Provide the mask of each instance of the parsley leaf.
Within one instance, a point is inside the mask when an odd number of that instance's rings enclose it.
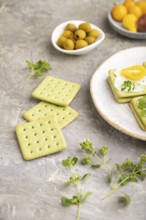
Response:
[[[71,167],[75,166],[78,161],[78,158],[77,157],[73,157],[73,158],[69,156],[69,157],[66,158],[68,159],[62,160],[62,165],[66,167]]]
[[[29,79],[33,77],[39,77],[43,76],[44,72],[49,71],[52,69],[50,65],[47,61],[43,60],[39,60],[38,62],[34,63],[30,62],[32,61],[27,60],[25,61],[27,65],[31,70],[31,71],[28,77],[26,78]]]
[[[99,154],[104,156],[107,155],[108,151],[108,147],[106,146],[104,146],[98,150]]]
[[[89,165],[94,168],[98,168],[98,169],[103,167],[107,169],[109,172],[108,177],[109,175],[109,180],[111,189],[102,199],[102,200],[107,198],[111,196],[114,192],[120,192],[122,195],[122,199],[121,199],[125,204],[129,204],[131,200],[129,195],[120,190],[120,187],[126,185],[130,182],[139,182],[139,180],[144,180],[146,177],[146,154],[142,154],[139,159],[137,163],[135,163],[127,158],[122,164],[116,163],[115,166],[110,166],[109,163],[110,159],[108,159],[108,147],[106,146],[101,147],[101,148],[96,151],[95,152],[95,148],[89,139],[86,140],[80,143],[81,148],[84,152],[85,154],[81,162],[84,165]],[[143,101],[142,104],[144,106],[146,106],[146,96],[143,104]]]
[[[61,199],[61,201],[62,205],[67,206],[74,205],[78,205],[88,199],[88,197],[93,193],[91,192],[86,192],[85,195],[80,194],[82,193],[77,193],[76,195],[72,196],[73,197],[69,199],[69,198],[63,196]]]
[[[87,154],[91,154],[92,156],[85,155],[81,162],[83,165],[87,165],[87,164],[92,166],[94,168],[101,168],[101,166],[105,166],[108,167],[107,163],[109,162],[109,159],[106,158],[108,153],[108,147],[106,146],[101,147],[98,151],[99,152],[95,152],[95,148],[89,139],[86,139],[86,140],[80,143],[81,149]],[[96,160],[97,162],[94,161]]]
[[[91,143],[89,139],[87,139],[79,144],[81,145],[83,151],[84,151],[88,154],[94,154],[94,147],[92,143]]]
[[[124,91],[129,92],[134,90],[135,88],[135,84],[132,82],[128,80],[124,81],[124,82],[121,86],[121,91]]]
[[[137,182],[140,180],[144,180],[146,177],[146,154],[142,154],[144,155],[141,155],[137,163],[135,163],[131,161],[128,159],[126,159],[124,163],[115,165],[115,169],[113,168],[112,170],[110,179],[111,191],[105,196],[102,198],[104,199],[108,198],[113,193],[117,191],[123,193],[128,205],[130,202],[130,196],[119,190],[119,187],[122,186],[126,185],[130,182]]]
[[[75,185],[79,183],[80,183],[81,179],[80,181],[80,176],[79,176],[75,173],[73,173],[70,177],[68,181],[64,183],[66,184],[63,185],[67,186],[71,184],[75,184]]]
[[[66,206],[70,206],[71,205],[76,204],[76,205],[80,203],[82,198],[82,194],[80,193],[76,195],[75,195],[70,199],[66,197],[62,197],[61,200],[62,205]]]
[[[89,192],[86,192],[84,195],[81,193],[80,186],[90,175],[90,173],[87,173],[82,176],[76,175],[78,174],[74,171],[75,172],[71,172],[71,176],[69,177],[68,181],[63,184],[66,186],[68,186],[72,184],[72,185],[76,186],[77,190],[77,191],[76,195],[72,196],[72,198],[68,198],[63,196],[61,199],[61,202],[63,206],[77,205],[78,209],[77,210],[77,215],[76,220],[79,220],[80,216],[80,213],[81,205],[84,201],[88,199],[88,197],[93,193]],[[78,162],[78,158],[76,157],[72,157],[70,156],[66,158],[68,159],[62,160],[62,166],[67,167],[71,168],[69,169],[73,169],[75,168],[74,167],[77,163]]]

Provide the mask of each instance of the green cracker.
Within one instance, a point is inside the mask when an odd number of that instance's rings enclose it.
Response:
[[[139,125],[142,129],[142,130],[146,131],[146,116],[142,116],[141,113],[141,111],[138,106],[138,99],[142,98],[143,96],[139,97],[138,97],[131,99],[130,104],[130,108],[131,106],[132,112],[133,112],[136,119]]]
[[[45,117],[45,118],[48,117],[53,114],[54,115],[56,116],[58,123],[60,128],[63,128],[71,122],[76,118],[78,117],[78,112],[73,109],[70,107],[69,106],[65,107],[56,105],[42,101],[41,102],[29,110],[24,113],[23,116],[26,120],[31,121],[38,120]]]
[[[115,88],[114,84],[116,76],[114,73],[115,73],[115,70],[110,70],[109,73],[108,81],[114,95],[116,99],[119,103],[123,103],[130,102],[131,99],[138,96],[145,95],[146,93],[146,88],[145,86],[143,91],[135,92],[124,92],[119,90]]]
[[[38,86],[34,91],[33,90],[32,96],[43,101],[49,102],[57,105],[66,106],[71,102],[79,90],[80,89],[80,85],[79,84],[63,80],[51,76],[47,76]]]
[[[30,160],[44,156],[54,153],[58,152],[66,148],[66,143],[63,135],[59,127],[57,120],[54,116],[52,116],[45,119],[46,120],[43,119],[36,121],[29,122],[16,126],[16,133],[21,150],[23,156],[25,160]]]

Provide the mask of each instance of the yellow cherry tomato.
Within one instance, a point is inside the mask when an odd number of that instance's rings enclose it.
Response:
[[[112,15],[115,20],[120,22],[121,21],[122,21],[124,17],[127,13],[127,8],[122,4],[118,4],[114,6],[112,10]]]
[[[139,1],[135,4],[140,7],[142,11],[142,14],[146,14],[146,1]]]
[[[121,75],[122,75],[129,79],[134,80],[139,80],[143,78],[146,74],[146,68],[144,66],[136,65],[137,66],[133,66],[126,68],[122,69],[121,71]]]
[[[128,13],[133,14],[138,18],[142,15],[142,11],[140,7],[136,5],[133,6],[128,9]]]
[[[124,6],[128,9],[136,4],[133,0],[127,0],[124,2]]]

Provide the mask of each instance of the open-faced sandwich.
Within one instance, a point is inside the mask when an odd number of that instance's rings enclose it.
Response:
[[[146,62],[142,65],[138,65],[127,67],[122,69],[114,70],[110,70],[109,72],[108,81],[111,88],[116,99],[119,103],[124,103],[128,102],[133,98],[139,96],[146,95]]]
[[[136,97],[131,99],[130,104],[130,106],[133,112],[138,123],[143,130],[146,131],[146,96],[142,96],[140,97]]]

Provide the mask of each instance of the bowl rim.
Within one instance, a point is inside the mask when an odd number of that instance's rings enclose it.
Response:
[[[77,25],[81,23],[87,22],[88,21],[80,20],[68,20],[70,21],[66,21],[62,23],[61,23],[53,30],[51,38],[51,41],[54,47],[61,52],[68,54],[79,54],[83,52],[87,52],[93,49],[94,48],[103,41],[105,37],[105,33],[96,25],[90,22],[89,22],[93,28],[98,30],[100,34],[99,39],[96,40],[93,44],[89,45],[86,47],[80,49],[72,50],[67,50],[63,49],[57,45],[56,40],[54,37],[56,34],[57,30],[64,27],[69,23],[77,23]]]

